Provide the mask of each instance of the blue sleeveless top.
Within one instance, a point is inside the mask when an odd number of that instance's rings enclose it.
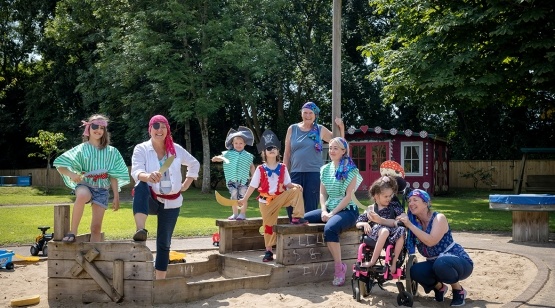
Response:
[[[291,138],[290,136],[291,149],[290,162],[291,166],[287,166],[290,172],[320,172],[320,169],[323,165],[323,152],[317,152],[314,146],[314,140],[308,137],[309,131],[302,131],[296,123],[291,126]],[[318,125],[320,132],[322,127],[323,126]]]
[[[451,230],[449,226],[448,232],[445,233],[440,241],[436,245],[429,247],[424,244],[416,237],[416,246],[420,254],[425,257],[429,259],[435,259],[443,255],[453,255],[468,260],[472,265],[473,262],[462,246],[454,241],[452,235]],[[434,212],[426,230],[423,230],[430,235],[434,220],[438,213]],[[417,227],[422,228],[419,224]]]

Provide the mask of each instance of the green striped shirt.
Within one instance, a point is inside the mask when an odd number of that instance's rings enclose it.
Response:
[[[356,176],[356,182],[355,191],[363,180],[360,174],[358,169],[354,169],[349,172],[346,180],[342,181],[337,180],[335,177],[336,168],[332,161],[322,167],[320,170],[320,179],[325,188],[328,195],[327,205],[326,206],[329,212],[336,208],[343,198],[345,197],[347,188],[351,182]],[[356,209],[357,207],[352,200],[345,208]]]
[[[93,178],[84,177],[83,180],[89,186],[108,189],[110,186],[110,177],[117,179],[119,188],[130,183],[129,171],[120,153],[116,148],[109,146],[101,150],[98,149],[89,143],[85,142],[76,146],[57,157],[53,163],[55,167],[66,167],[71,171],[80,174],[102,169],[106,169],[109,177],[105,179],[97,179],[95,182]],[[74,189],[78,185],[67,176],[61,175],[65,183],[69,188]]]
[[[223,162],[223,167],[226,183],[233,182],[237,182],[241,184],[247,184],[250,177],[250,170],[252,163],[253,165],[254,156],[250,153],[244,150],[240,152],[233,149],[226,151],[222,152],[222,156],[226,158],[230,163]]]

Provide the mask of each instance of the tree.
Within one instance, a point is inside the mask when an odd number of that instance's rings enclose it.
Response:
[[[371,0],[371,5],[385,17],[382,22],[394,24],[387,35],[366,45],[363,53],[379,66],[370,76],[371,80],[384,82],[383,97],[387,103],[399,105],[407,104],[419,107],[421,119],[431,114],[447,118],[454,114],[457,122],[451,125],[451,129],[464,127],[472,120],[497,126],[497,130],[482,128],[490,134],[507,131],[501,121],[484,111],[490,108],[506,109],[508,114],[519,113],[532,116],[524,119],[525,125],[509,131],[511,135],[524,136],[525,144],[517,143],[509,144],[508,148],[513,149],[525,146],[547,146],[555,141],[554,117],[538,121],[538,116],[553,108],[555,99],[555,29],[552,25],[552,15],[555,10],[555,2],[546,0],[470,0],[441,2],[429,0],[396,1],[392,0]],[[464,131],[458,131],[469,145],[475,136]],[[482,158],[501,158],[497,152],[486,152]],[[541,139],[537,138],[538,127],[548,134]],[[479,118],[472,117],[475,108],[481,110]]]
[[[45,179],[48,179],[49,173],[51,166],[51,161],[55,156],[64,151],[58,147],[58,143],[66,140],[63,133],[53,133],[48,131],[40,130],[38,132],[38,136],[34,137],[25,137],[26,141],[30,143],[35,144],[41,148],[42,152],[37,152],[28,154],[28,157],[38,157],[44,159],[46,159],[47,163],[46,170],[46,175]],[[46,189],[48,192],[48,181],[46,181]]]

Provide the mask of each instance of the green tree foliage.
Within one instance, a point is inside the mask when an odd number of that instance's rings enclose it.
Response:
[[[475,138],[482,139],[482,135],[489,135],[493,138],[505,138],[509,154],[514,156],[519,147],[547,146],[555,141],[554,117],[538,120],[540,114],[547,115],[554,108],[555,80],[555,29],[552,24],[555,2],[546,0],[515,0],[511,1],[489,0],[478,1],[474,0],[440,2],[424,0],[398,1],[390,0],[371,0],[371,4],[380,15],[389,16],[382,22],[395,24],[386,36],[365,46],[364,52],[379,68],[370,74],[371,80],[384,82],[383,95],[385,102],[399,105],[404,104],[419,106],[421,119],[426,114],[435,114],[442,118],[454,116],[455,122],[447,129],[459,135],[461,142],[456,146],[472,145],[464,151],[467,157],[480,150],[485,144],[476,142]],[[509,158],[501,152],[487,150],[478,158]],[[514,142],[504,134],[525,136],[525,143]],[[510,123],[505,118],[518,115],[516,123]],[[470,126],[481,127],[480,130],[469,131]],[[539,138],[538,129],[544,132]]]

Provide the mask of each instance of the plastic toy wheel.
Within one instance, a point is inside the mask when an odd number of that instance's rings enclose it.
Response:
[[[48,255],[48,246],[44,246],[42,252],[43,257],[47,257]]]
[[[406,288],[411,295],[415,295],[417,294],[418,284],[416,281],[412,280],[410,272],[411,267],[416,263],[417,263],[417,259],[416,255],[410,255],[408,261],[407,260],[406,273]]]
[[[39,252],[39,250],[37,246],[35,245],[34,245],[30,247],[30,254],[33,256],[37,256]]]
[[[413,299],[412,295],[408,292],[406,291],[402,291],[404,292],[399,293],[397,297],[397,301],[398,305],[403,306],[412,307],[413,305]]]
[[[360,287],[360,281],[357,277],[356,279],[352,279],[351,282],[353,294],[353,298],[358,302],[362,301],[361,300]]]
[[[12,262],[8,262],[7,264],[6,262],[5,268],[8,270],[12,270],[14,268],[14,264]]]

